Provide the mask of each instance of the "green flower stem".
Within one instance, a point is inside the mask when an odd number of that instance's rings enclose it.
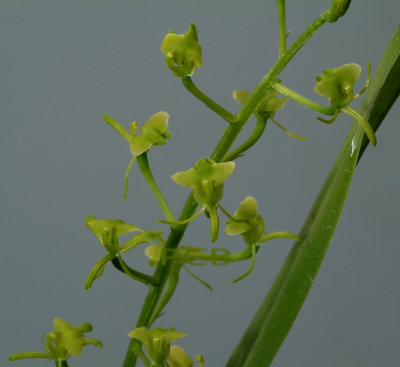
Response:
[[[251,249],[251,256],[252,260],[248,270],[242,275],[232,281],[232,284],[236,283],[241,280],[248,276],[251,273],[255,263],[256,253],[257,252],[256,245],[254,244],[250,247]]]
[[[179,281],[179,277],[180,269],[181,268],[176,265],[172,266],[169,277],[167,287],[164,293],[162,298],[155,309],[153,314],[149,322],[149,327],[153,324],[155,320],[159,317],[162,311],[173,295]]]
[[[367,120],[359,113],[349,106],[346,106],[341,108],[341,112],[345,113],[357,121],[357,122],[363,130],[366,135],[373,146],[376,146],[377,143],[377,139],[375,134],[371,126]]]
[[[228,263],[241,261],[249,259],[252,255],[252,251],[250,246],[247,246],[245,250],[232,254],[205,253],[200,252],[196,252],[185,254],[185,259],[192,260],[201,260],[209,262],[213,262],[217,261],[224,262]]]
[[[62,359],[59,359],[55,361],[56,367],[68,367],[68,365],[67,361]]]
[[[261,81],[255,89],[248,100],[239,111],[237,115],[237,123],[231,125],[226,129],[224,134],[214,150],[210,158],[217,162],[221,162],[229,150],[238,135],[259,104],[271,88],[271,84],[295,55],[321,26],[325,23],[324,14],[322,14],[305,30],[282,57],[277,62]],[[149,322],[163,290],[171,263],[171,261],[168,261],[164,264],[158,264],[154,274],[155,279],[160,279],[160,283],[156,285],[151,286],[143,304],[136,327],[148,326]],[[166,249],[172,249],[177,248],[185,232],[187,225],[172,228],[165,245]],[[194,199],[192,194],[190,194],[184,206],[179,220],[184,220],[193,215],[198,205]],[[133,341],[130,342],[124,362],[123,367],[136,367],[136,358]]]
[[[262,135],[266,127],[267,121],[267,120],[262,118],[258,118],[255,126],[253,131],[248,139],[242,144],[230,153],[224,158],[224,161],[232,161],[239,157],[246,151],[252,147],[259,139]]]
[[[225,109],[198,89],[192,80],[191,77],[187,76],[188,77],[182,78],[182,82],[186,89],[197,98],[204,103],[207,107],[213,111],[221,117],[226,121],[230,123],[236,123],[236,116],[231,113]]]
[[[123,273],[136,280],[146,285],[147,286],[151,284],[153,285],[159,283],[155,278],[139,271],[137,271],[126,264],[120,256],[115,257],[117,258],[112,259],[112,263],[116,269],[117,269]]]
[[[279,59],[286,51],[286,40],[287,36],[286,31],[286,26],[285,5],[285,0],[276,0],[277,6],[279,25]]]
[[[335,109],[331,107],[327,107],[316,103],[290,89],[278,82],[272,83],[272,88],[282,95],[291,99],[300,104],[310,108],[318,112],[319,113],[324,114],[332,117],[335,113]]]
[[[206,208],[204,205],[200,210],[190,217],[184,220],[180,221],[171,221],[161,220],[157,220],[158,223],[162,223],[169,224],[175,226],[184,225],[189,223],[194,220],[203,213],[206,209]]]
[[[150,168],[147,156],[147,151],[137,157],[138,165],[144,177],[157,200],[165,216],[168,221],[176,221],[176,220],[169,206],[155,181]]]
[[[53,355],[49,353],[32,351],[30,352],[25,352],[13,354],[9,356],[9,361],[14,361],[22,359],[33,358],[51,359],[55,359]]]

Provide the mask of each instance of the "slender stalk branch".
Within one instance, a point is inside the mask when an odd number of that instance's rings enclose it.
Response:
[[[197,98],[204,103],[207,107],[213,111],[221,117],[226,121],[230,123],[236,123],[236,116],[231,113],[217,103],[197,88],[197,87],[191,78],[189,76],[182,79],[182,82],[186,89]]]
[[[224,161],[232,161],[235,159],[240,157],[243,153],[249,149],[259,140],[263,133],[265,129],[267,124],[267,120],[262,118],[258,118],[255,126],[253,131],[248,139],[242,144],[230,153],[224,158]]]
[[[141,171],[144,177],[157,200],[165,216],[168,221],[176,221],[176,220],[169,206],[155,181],[150,168],[147,156],[147,151],[137,157],[138,164]]]
[[[158,284],[159,283],[155,278],[151,276],[136,270],[128,266],[123,260],[120,256],[117,257],[113,259],[112,258],[112,263],[115,268],[123,273],[136,280],[146,285],[146,286]]]
[[[155,320],[159,317],[162,311],[171,298],[177,286],[179,280],[180,266],[176,265],[172,266],[169,277],[168,284],[164,293],[163,296],[155,309],[150,321],[149,322],[149,326],[153,324]]]
[[[272,83],[272,88],[282,95],[287,97],[291,99],[300,104],[310,108],[318,112],[319,113],[331,116],[335,115],[335,109],[331,107],[327,107],[316,103],[301,95],[285,86],[278,82]]]
[[[286,31],[286,23],[285,4],[285,0],[276,0],[277,6],[279,25],[279,59],[286,51],[286,40],[287,36]]]
[[[53,355],[49,353],[32,351],[30,352],[25,352],[13,354],[9,356],[9,361],[14,361],[22,359],[33,358],[51,359],[55,359]]]

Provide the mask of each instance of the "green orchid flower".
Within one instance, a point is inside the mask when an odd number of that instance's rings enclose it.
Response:
[[[103,273],[107,262],[112,261],[115,266],[129,276],[146,284],[151,283],[151,277],[145,275],[128,267],[122,259],[121,255],[131,250],[141,243],[148,243],[159,239],[163,232],[161,231],[143,231],[138,227],[124,222],[118,219],[97,219],[93,216],[88,216],[85,220],[86,225],[95,235],[99,241],[109,253],[97,262],[91,271],[84,285],[85,290],[90,289],[95,279],[99,278]],[[121,245],[119,243],[119,236],[136,231],[142,232],[135,235],[130,239]]]
[[[184,333],[177,331],[173,328],[163,329],[159,328],[155,328],[150,330],[146,327],[139,327],[130,332],[128,336],[142,342],[144,346],[148,356],[154,366],[162,366],[166,363],[170,356],[170,343],[174,341],[188,335]]]
[[[208,158],[199,160],[190,170],[176,173],[172,176],[172,180],[181,185],[192,189],[194,198],[202,207],[199,212],[192,217],[184,221],[172,223],[175,224],[185,224],[199,216],[204,210],[210,219],[211,227],[211,241],[214,242],[218,239],[219,225],[219,219],[217,211],[218,205],[223,195],[224,182],[232,173],[235,166],[235,162],[229,162],[217,163],[211,159]]]
[[[92,327],[89,323],[84,323],[77,326],[72,325],[60,318],[54,318],[53,325],[54,330],[48,334],[47,341],[45,344],[44,339],[44,335],[42,335],[42,342],[45,352],[27,352],[14,354],[9,357],[10,362],[11,361],[28,358],[36,358],[51,359],[56,361],[61,364],[62,361],[66,361],[71,355],[76,356],[81,355],[84,345],[94,345],[102,349],[102,344],[99,340],[85,337],[84,334],[88,332],[92,331]]]
[[[197,28],[195,24],[191,22],[189,29],[185,35],[181,34],[177,35],[174,31],[170,31],[163,40],[161,46],[161,50],[166,56],[166,64],[175,76],[182,78],[193,75],[197,68],[202,65],[201,52],[201,47],[198,41],[198,37]]]
[[[225,230],[228,235],[241,235],[244,240],[248,246],[257,243],[262,236],[265,232],[265,227],[263,219],[258,213],[258,206],[256,201],[252,196],[247,196],[240,204],[238,210],[234,213],[233,217],[226,222],[226,228]]]
[[[130,126],[130,133],[127,132],[124,127],[111,117],[107,115],[103,115],[103,120],[118,132],[129,144],[132,157],[125,174],[125,182],[124,199],[127,196],[128,180],[129,173],[136,157],[146,153],[152,146],[165,145],[170,136],[170,132],[168,130],[169,113],[161,111],[153,115],[149,119],[140,129],[140,135],[136,134],[139,127],[138,122],[132,122]]]
[[[234,283],[244,278],[250,274],[255,264],[255,257],[260,245],[272,239],[282,239],[301,240],[300,237],[293,233],[284,231],[279,231],[267,234],[265,231],[264,219],[258,214],[258,206],[256,201],[252,196],[248,196],[240,203],[239,207],[232,217],[225,209],[224,212],[229,218],[226,224],[226,228],[225,230],[228,235],[240,235],[243,239],[248,247],[243,253],[246,258],[251,256],[252,260],[250,266],[247,272],[232,282]]]
[[[332,107],[335,111],[333,118],[329,120],[324,119],[319,117],[318,120],[327,123],[331,123],[335,121],[339,113],[341,112],[345,113],[356,120],[367,136],[372,144],[375,146],[377,142],[376,136],[369,123],[365,118],[348,105],[354,100],[361,96],[368,87],[370,78],[370,64],[368,64],[368,76],[365,85],[361,91],[354,96],[354,85],[359,78],[361,73],[361,67],[353,62],[349,64],[345,64],[335,69],[327,69],[323,71],[322,75],[318,75],[316,78],[317,83],[314,87],[315,92],[328,98]]]
[[[275,91],[271,91],[265,96],[260,104],[257,108],[254,113],[257,119],[257,123],[264,126],[264,129],[266,123],[268,119],[271,121],[288,135],[296,139],[303,140],[308,140],[307,138],[301,137],[294,134],[289,131],[283,126],[274,119],[275,113],[284,107],[288,99],[289,98],[277,98],[278,93]],[[232,95],[235,100],[242,104],[246,103],[252,94],[244,90],[233,90]]]
[[[323,71],[323,74],[316,77],[317,84],[315,85],[314,90],[319,94],[328,98],[333,108],[340,108],[349,104],[354,98],[354,93],[353,89],[354,85],[359,78],[361,73],[361,67],[354,63],[343,65],[335,69],[327,69]]]

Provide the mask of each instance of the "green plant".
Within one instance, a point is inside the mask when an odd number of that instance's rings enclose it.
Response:
[[[394,100],[396,95],[388,97],[388,90],[397,91],[392,87],[385,87],[385,82],[397,65],[386,55],[385,64],[377,82],[370,87],[365,109],[359,114],[346,105],[355,98],[352,89],[359,67],[349,64],[340,68],[327,70],[317,81],[317,90],[329,98],[332,106],[326,107],[314,104],[285,87],[276,79],[279,73],[311,35],[324,23],[334,21],[347,9],[349,1],[336,13],[337,2],[333,2],[332,7],[314,22],[288,51],[285,46],[284,3],[278,0],[280,14],[280,58],[253,93],[237,92],[233,96],[244,105],[238,114],[234,115],[209,98],[195,86],[190,76],[201,63],[196,28],[192,23],[186,35],[172,37],[170,32],[161,48],[166,54],[166,64],[175,75],[181,78],[185,87],[229,124],[224,136],[211,157],[202,159],[189,170],[173,175],[174,181],[193,190],[179,219],[175,218],[151,173],[146,151],[156,145],[164,144],[169,136],[167,128],[168,116],[164,111],[154,115],[141,129],[141,135],[136,135],[137,123],[133,123],[130,134],[118,123],[106,115],[104,119],[128,141],[133,156],[126,177],[133,162],[137,157],[139,167],[158,201],[165,215],[165,220],[160,220],[171,227],[170,234],[166,240],[161,237],[161,231],[147,231],[139,233],[120,246],[118,236],[140,228],[116,220],[88,218],[86,223],[107,250],[106,260],[98,264],[90,274],[86,283],[86,289],[102,274],[106,261],[111,261],[115,268],[151,287],[137,325],[138,329],[145,328],[152,338],[163,344],[163,339],[148,329],[162,312],[177,286],[181,268],[190,271],[186,265],[193,261],[200,260],[212,263],[213,259],[226,262],[238,261],[252,258],[251,269],[261,244],[271,238],[286,238],[299,239],[276,282],[263,308],[261,320],[259,314],[255,322],[259,326],[247,334],[259,335],[252,351],[244,347],[249,343],[242,343],[228,365],[262,365],[273,358],[304,299],[289,302],[290,294],[304,276],[314,279],[320,263],[311,268],[303,259],[312,251],[325,251],[323,244],[328,245],[338,219],[357,160],[358,152],[367,142],[360,143],[363,137],[362,128],[371,142],[375,143],[374,128],[383,118],[382,113],[373,119],[369,118],[375,105],[382,106],[381,100]],[[351,113],[359,125],[353,128],[335,165],[327,185],[323,190],[312,214],[300,236],[287,232],[265,233],[263,221],[257,210],[255,199],[247,197],[234,214],[230,214],[221,204],[224,182],[231,174],[235,166],[232,162],[255,144],[264,131],[267,122],[286,101],[276,97],[276,92],[335,118],[339,112]],[[245,241],[246,249],[236,254],[225,253],[215,256],[196,247],[178,247],[187,225],[203,213],[210,218],[211,242],[218,240],[220,213],[227,215],[227,233],[231,235],[241,235]],[[154,275],[143,274],[129,267],[122,258],[122,254],[142,243],[150,243],[157,241],[146,249],[152,265],[158,265]],[[148,351],[146,356],[140,348],[139,341],[144,342],[144,338],[133,338],[126,360],[125,366],[133,365],[137,355],[147,364],[161,365],[168,360],[165,348],[161,348],[160,356]],[[229,149],[247,121],[254,114],[258,120],[254,131],[248,140],[234,150]],[[334,225],[324,238],[313,238],[318,228],[329,223]],[[265,339],[274,340],[273,347],[266,351],[266,356],[260,353],[261,345],[265,345]],[[271,335],[271,324],[277,321],[285,323],[278,333]],[[297,307],[290,313],[282,314],[282,310],[286,310],[292,302]],[[331,214],[331,205],[335,205],[337,215],[325,218],[323,214]],[[339,202],[331,203],[332,197],[340,198]],[[304,295],[313,282],[308,282]],[[343,101],[336,96],[345,94]],[[198,204],[202,208],[195,214]],[[280,302],[284,307],[276,306]],[[338,74],[340,80],[334,79]],[[341,73],[345,69],[349,72]]]

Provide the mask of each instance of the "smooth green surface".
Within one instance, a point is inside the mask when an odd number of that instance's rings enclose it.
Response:
[[[274,283],[227,364],[228,367],[254,367],[269,366],[286,337],[304,302],[317,274],[328,248],[341,214],[357,163],[364,133],[355,121],[340,151],[306,221],[300,234],[304,240],[294,245]],[[399,93],[399,83],[400,79],[399,70],[400,38],[398,29],[392,39],[378,69],[361,107],[361,114],[368,118],[374,113],[374,126],[379,126],[388,111]],[[397,82],[393,85],[385,82],[389,79],[394,77]],[[386,103],[381,105],[382,97]]]

